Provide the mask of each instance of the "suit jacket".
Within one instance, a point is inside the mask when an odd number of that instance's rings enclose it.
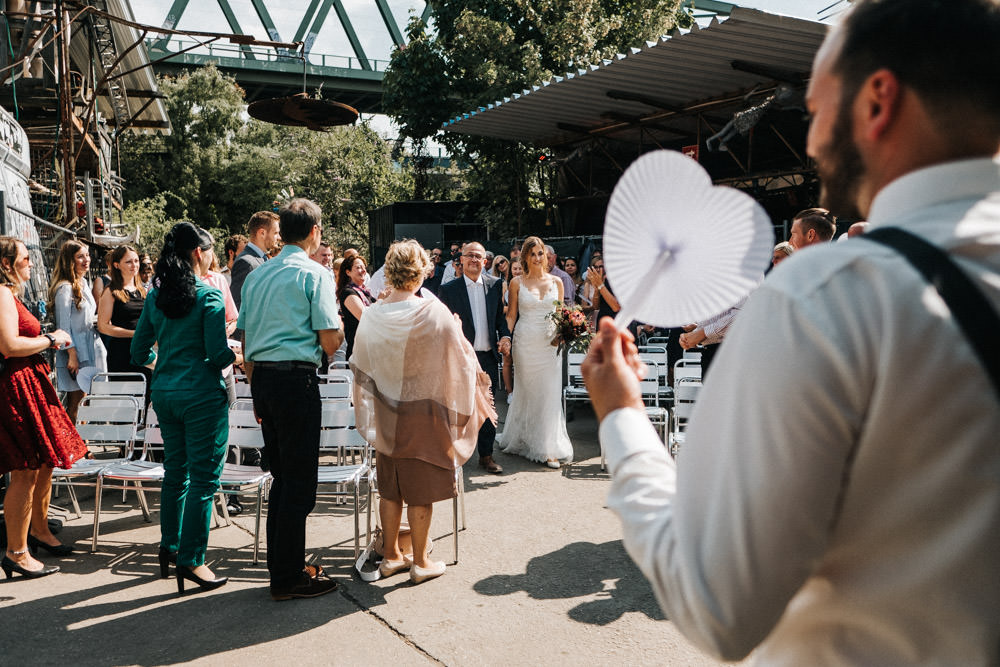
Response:
[[[486,286],[486,307],[491,349],[498,358],[497,344],[500,339],[511,336],[506,322],[502,297],[502,282],[498,277],[490,276],[484,272],[482,276]],[[474,322],[466,282],[463,276],[441,286],[438,295],[441,301],[454,313],[458,314],[462,322],[463,333],[472,344],[475,338]]]
[[[241,308],[241,295],[242,287],[247,276],[250,272],[263,264],[265,260],[264,255],[259,253],[248,243],[243,251],[238,255],[234,261],[231,271],[231,279],[230,288],[232,296],[237,308]]]

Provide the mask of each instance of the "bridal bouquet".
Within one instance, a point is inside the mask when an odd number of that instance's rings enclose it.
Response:
[[[566,306],[562,301],[555,301],[555,310],[546,317],[555,323],[556,334],[550,343],[557,347],[560,354],[566,349],[572,352],[586,352],[593,334],[589,328],[586,316],[579,306]]]

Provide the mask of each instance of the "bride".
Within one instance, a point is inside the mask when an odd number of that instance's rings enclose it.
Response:
[[[563,284],[559,279],[548,274],[546,250],[540,238],[532,236],[524,240],[520,260],[525,270],[523,275],[513,278],[509,287],[508,325],[513,333],[512,350],[517,389],[508,412],[499,447],[506,453],[519,455],[531,460],[545,463],[552,468],[560,468],[560,462],[572,461],[572,444],[567,434],[561,400],[562,384],[562,360],[551,342],[555,334],[555,324],[546,316],[555,311],[555,303],[563,301]]]

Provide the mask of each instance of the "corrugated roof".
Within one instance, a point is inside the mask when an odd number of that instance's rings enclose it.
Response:
[[[587,69],[570,72],[446,122],[442,130],[505,139],[543,146],[558,145],[581,137],[581,133],[566,126],[594,131],[617,124],[607,118],[609,113],[646,118],[659,112],[668,117],[670,108],[687,110],[709,101],[738,96],[762,82],[773,81],[770,77],[733,68],[733,61],[742,61],[761,67],[794,72],[807,78],[815,54],[828,28],[825,24],[736,7],[728,17],[717,17],[706,27],[674,31],[658,40]],[[656,105],[623,99],[622,94],[655,99]],[[607,94],[615,90],[615,99]]]

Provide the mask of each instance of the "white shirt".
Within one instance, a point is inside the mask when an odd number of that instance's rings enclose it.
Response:
[[[488,325],[488,317],[486,307],[486,285],[481,273],[476,281],[472,281],[468,276],[463,275],[469,298],[473,319],[473,325],[475,329],[475,337],[473,345],[475,351],[487,351],[491,349]]]
[[[642,412],[621,409],[606,417],[599,430],[613,478],[608,505],[623,519],[625,547],[651,582],[666,615],[698,646],[723,659],[741,658],[757,645],[756,661],[770,665],[983,665],[1000,663],[1000,402],[985,373],[937,293],[895,251],[862,239],[805,248],[781,264],[752,296],[731,329],[702,391],[676,469]],[[934,166],[899,178],[879,192],[869,216],[872,227],[900,226],[946,248],[1000,310],[1000,162],[981,159]]]
[[[384,290],[385,286],[384,265],[378,269],[369,277],[365,286],[372,295],[377,299],[379,294]]]
[[[717,344],[721,342],[735,319],[736,315],[742,310],[749,296],[749,295],[742,298],[736,305],[709,319],[702,323],[699,323],[705,334],[705,338],[702,342],[703,345]]]

